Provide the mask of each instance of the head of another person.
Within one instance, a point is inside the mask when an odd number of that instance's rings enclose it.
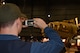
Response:
[[[21,17],[24,17],[24,14],[22,14],[18,6],[14,4],[10,3],[5,3],[7,4],[1,4],[0,7],[0,34],[13,34],[18,35],[20,32],[22,28],[22,24]]]

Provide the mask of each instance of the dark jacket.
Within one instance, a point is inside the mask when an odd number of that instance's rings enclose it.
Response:
[[[17,37],[13,35],[0,35],[0,53],[30,53],[31,43],[29,42],[24,42],[22,41]]]
[[[44,43],[38,42],[31,42],[33,43],[29,42],[24,42],[22,41],[17,37],[13,35],[1,34],[0,35],[0,53],[60,53],[60,52],[64,46],[64,45],[61,40],[58,34],[56,33],[58,32],[56,32],[52,29],[48,27],[47,26],[44,30],[45,34],[49,37],[50,41]]]

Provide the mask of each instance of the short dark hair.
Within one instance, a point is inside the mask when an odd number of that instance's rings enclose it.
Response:
[[[10,21],[5,23],[0,23],[0,28],[3,28],[8,26],[12,26],[14,24],[15,20]]]

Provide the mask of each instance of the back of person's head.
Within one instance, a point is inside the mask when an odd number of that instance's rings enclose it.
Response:
[[[7,4],[1,4],[0,7],[0,28],[3,27],[5,27],[13,24],[16,19],[18,19],[18,17],[23,17],[23,15],[20,10],[18,6],[14,4],[10,3],[5,3]]]

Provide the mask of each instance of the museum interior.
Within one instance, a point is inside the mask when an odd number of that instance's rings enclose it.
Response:
[[[48,25],[48,26],[57,31],[62,39],[62,40],[65,45],[65,49],[66,47],[65,53],[80,53],[80,0],[0,0],[0,3],[6,4],[7,3],[13,3],[19,6],[21,10],[27,17],[26,17],[27,19],[40,18],[44,20]],[[45,36],[43,28],[42,30],[34,27],[35,26],[29,26],[31,27],[23,28],[22,29],[22,30],[20,34],[19,33],[19,37],[21,40],[26,42],[27,41],[33,42],[36,41],[42,41],[40,40],[45,39],[44,41],[50,40],[48,39],[49,38]]]

